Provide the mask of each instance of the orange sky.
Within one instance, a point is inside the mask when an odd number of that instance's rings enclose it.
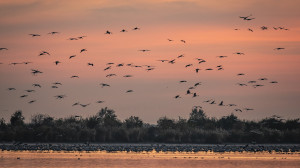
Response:
[[[0,117],[4,117],[8,121],[11,114],[17,110],[21,109],[28,120],[32,114],[42,113],[57,117],[76,115],[88,116],[97,113],[99,109],[106,106],[115,110],[121,119],[134,115],[141,117],[146,122],[154,123],[159,117],[166,116],[173,118],[180,116],[187,117],[194,105],[201,105],[208,116],[219,117],[233,113],[244,119],[259,119],[273,115],[277,115],[287,118],[299,117],[300,83],[299,77],[300,73],[300,40],[300,13],[298,9],[300,1],[287,0],[256,0],[248,2],[235,0],[217,1],[180,1],[166,0],[94,1],[90,0],[82,1],[39,1],[33,0],[29,1],[14,0],[0,2],[0,46],[9,49],[0,51],[0,99]],[[120,67],[113,66],[111,70],[103,71],[107,62],[141,65],[150,65],[155,66],[153,71],[147,72],[146,68]],[[266,86],[260,88],[246,87],[239,87],[235,83],[246,83],[266,76],[268,81],[257,82]],[[222,107],[202,102],[208,99],[213,99],[218,103],[223,100],[225,104],[234,103],[237,107]],[[194,90],[199,96],[195,98],[185,94],[186,90],[196,82],[203,82]],[[186,54],[184,58],[176,59],[176,64],[162,63],[156,60],[164,59],[171,60],[182,54]],[[234,112],[234,108],[242,109],[247,107],[255,110],[241,113]],[[44,72],[36,76],[30,75],[30,69],[38,69]],[[7,65],[13,62],[23,62],[30,61],[34,63],[26,65]],[[72,41],[66,39],[83,35],[88,36],[82,40]],[[76,101],[85,104],[91,103],[85,108],[72,106]],[[238,17],[251,15],[256,19],[249,21],[244,21]],[[57,81],[64,84],[57,89],[51,89],[52,83]],[[65,94],[66,98],[62,100],[55,100],[54,95]],[[111,88],[101,88],[99,84],[103,82],[111,84]],[[47,51],[52,55],[38,56],[40,51]],[[206,59],[206,63],[198,64],[195,58]],[[32,83],[40,83],[43,88],[32,88]],[[116,73],[117,77],[105,78],[108,73]],[[284,27],[290,30],[275,30],[271,27]],[[25,89],[36,89],[35,93],[25,93]],[[217,65],[223,65],[224,71],[215,70]],[[30,33],[42,34],[40,37],[29,37]],[[58,35],[47,35],[52,31],[59,31]],[[69,79],[73,75],[79,75],[80,79]],[[196,67],[202,69],[198,74],[194,73]],[[104,104],[96,104],[97,100],[105,100]],[[83,54],[79,53],[82,48],[89,50]],[[149,49],[151,52],[139,52],[140,49]],[[235,55],[234,52],[244,52],[246,55]],[[63,63],[56,66],[53,62],[58,60]],[[269,30],[261,30],[260,26],[267,26]],[[94,63],[94,67],[87,66],[88,61]],[[279,84],[270,84],[271,80],[279,81]],[[15,87],[16,91],[8,91],[8,87]],[[124,78],[123,75],[133,75],[133,78]],[[142,29],[137,31],[131,30],[136,26]],[[179,80],[187,80],[187,83],[179,84]],[[284,47],[284,50],[274,51],[278,47]],[[178,93],[182,99],[173,99]],[[111,35],[104,34],[107,30],[112,31]],[[247,75],[238,77],[237,73],[244,73]],[[29,94],[27,98],[19,98],[24,94]],[[226,58],[216,58],[221,55],[229,56]],[[132,93],[124,93],[130,89],[135,91]],[[38,100],[32,104],[27,103],[31,100]],[[120,32],[123,28],[129,31],[124,33]],[[69,55],[78,55],[70,60]],[[213,71],[205,71],[206,68],[213,68]],[[168,38],[175,40],[169,43]],[[184,68],[191,63],[192,67]],[[185,44],[179,40],[186,40]],[[248,28],[254,29],[251,33]]]

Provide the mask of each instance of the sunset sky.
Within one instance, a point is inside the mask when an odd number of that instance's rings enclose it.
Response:
[[[183,0],[87,0],[83,1],[55,0],[11,0],[0,2],[0,47],[9,49],[0,51],[0,118],[4,118],[8,122],[11,115],[17,110],[22,110],[27,122],[33,114],[47,114],[56,118],[77,115],[85,117],[96,114],[103,107],[114,109],[118,117],[122,120],[132,115],[139,116],[144,122],[155,123],[158,118],[165,116],[176,119],[180,116],[186,119],[194,106],[201,106],[209,117],[221,117],[233,113],[243,119],[256,120],[276,115],[286,118],[300,118],[300,112],[300,0],[252,0],[248,1],[234,0]],[[187,89],[198,82],[203,84],[190,91],[200,96],[186,95]],[[236,104],[236,107],[217,106],[222,100],[226,104]],[[254,81],[264,86],[255,88],[247,81]],[[32,75],[30,69],[38,69],[44,73]],[[250,16],[256,19],[246,21],[238,16]],[[72,106],[76,102],[83,104],[91,104],[86,107]],[[55,81],[63,84],[55,89],[51,88]],[[63,100],[55,99],[55,95],[67,95]],[[204,100],[214,99],[217,104],[204,103]],[[110,70],[104,71],[109,62],[114,63]],[[176,59],[174,64],[156,60],[171,60]],[[108,83],[111,87],[101,88],[100,83]],[[199,64],[196,58],[203,58],[206,62]],[[272,27],[283,27],[289,30],[276,30]],[[80,36],[87,36],[78,40],[67,40]],[[148,71],[145,65],[151,65],[155,69]],[[46,51],[51,54],[39,56],[41,51]],[[27,61],[33,63],[10,65],[12,63],[22,63]],[[34,89],[36,92],[26,93],[26,89]],[[40,84],[41,88],[33,87],[34,82]],[[125,64],[132,64],[143,67],[130,67]],[[221,65],[225,70],[217,70],[217,65]],[[37,37],[32,37],[28,34],[41,34]],[[237,83],[244,83],[249,86],[238,86]],[[54,31],[60,33],[52,35],[47,33]],[[74,75],[79,75],[78,79],[69,78]],[[109,79],[107,74],[117,74]],[[267,26],[268,30],[262,30],[261,26]],[[241,52],[246,54],[237,56],[236,52]],[[137,51],[148,48],[149,52]],[[202,69],[198,73],[194,72],[196,68]],[[233,109],[240,109],[244,112],[237,112]],[[130,79],[123,75],[133,75]],[[258,78],[268,78],[265,82]],[[175,95],[180,95],[180,99],[175,99]],[[276,48],[286,48],[282,50],[273,50]],[[80,53],[81,48],[88,51]],[[104,34],[108,30],[113,34]],[[228,56],[223,59],[216,56]],[[115,67],[122,63],[124,67]],[[187,83],[178,83],[184,79]],[[56,66],[54,61],[61,61]],[[86,65],[93,62],[93,67]],[[20,98],[25,93],[28,97]],[[141,30],[133,30],[136,26]],[[120,32],[123,28],[128,32]],[[182,58],[176,57],[184,53]],[[213,71],[205,71],[210,67]],[[247,111],[243,108],[255,109]],[[72,54],[77,56],[69,59]],[[37,101],[29,104],[32,99]],[[271,81],[279,82],[273,85]],[[13,87],[17,90],[7,90]],[[105,102],[99,104],[99,99]],[[132,93],[125,92],[133,89]],[[179,40],[186,40],[185,44]],[[187,64],[194,64],[186,68]],[[243,72],[243,76],[236,75]]]

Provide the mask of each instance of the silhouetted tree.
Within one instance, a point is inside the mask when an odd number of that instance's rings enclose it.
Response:
[[[175,121],[166,117],[164,117],[160,118],[157,122],[158,126],[158,128],[163,129],[171,129],[175,128]]]
[[[127,119],[125,119],[125,124],[126,128],[138,128],[143,126],[143,121],[138,118],[140,117],[132,116]]]
[[[24,125],[24,119],[25,119],[22,114],[22,111],[20,110],[16,111],[11,117],[10,122],[12,126],[20,126]]]
[[[190,119],[189,117],[188,122],[189,126],[194,127],[203,128],[207,119],[207,118],[204,112],[200,107],[200,109],[196,108],[193,108],[191,113],[190,114]]]

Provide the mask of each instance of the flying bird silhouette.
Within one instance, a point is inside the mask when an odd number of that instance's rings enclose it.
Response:
[[[39,84],[33,84],[32,86],[41,88],[41,85]]]
[[[21,95],[20,98],[24,98],[29,96],[28,95]]]
[[[0,52],[2,50],[9,50],[6,48],[0,48]]]
[[[36,100],[32,100],[27,103],[31,104],[33,103],[36,102]]]
[[[113,33],[107,30],[104,34],[111,34]]]
[[[66,97],[66,95],[58,95],[54,96],[56,99],[62,99]]]
[[[106,87],[110,87],[110,85],[109,84],[101,83],[99,84],[103,87],[101,88]]]
[[[81,48],[80,53],[85,52],[88,50],[86,49],[82,49]]]
[[[39,73],[44,73],[38,70],[32,69],[31,69],[32,72],[30,72],[34,75],[38,74]]]
[[[33,37],[41,36],[42,35],[36,34],[28,34]]]
[[[69,59],[76,57],[76,55],[72,55],[68,57],[70,58]]]
[[[47,34],[56,35],[54,34],[59,34],[59,32],[50,32]]]
[[[46,51],[41,51],[39,55],[40,56],[45,55],[47,55],[45,54],[50,55],[50,53]]]
[[[59,61],[55,61],[54,63],[57,65],[62,62]]]
[[[139,50],[137,51],[145,52],[152,51],[147,49],[141,49],[143,50]]]
[[[176,95],[174,98],[176,99],[181,98],[180,95]]]
[[[282,48],[278,47],[280,48],[274,48],[274,50],[282,50],[286,48]]]

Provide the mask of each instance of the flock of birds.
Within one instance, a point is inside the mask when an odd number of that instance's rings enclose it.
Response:
[[[203,64],[207,63],[207,60],[200,58],[195,58],[194,62],[186,64],[184,68],[191,69],[194,73],[198,73],[201,71],[214,71],[212,70],[220,71],[224,70],[224,65],[219,65],[212,67],[202,69],[200,66]],[[125,66],[135,68],[140,68],[148,72],[153,70],[158,66],[148,65],[136,65],[132,63],[120,63],[108,62],[103,69],[104,72],[109,71],[114,68],[119,68]],[[277,84],[278,82],[274,80],[270,80],[264,77],[254,80],[249,80],[243,83],[236,83],[236,85],[243,87],[249,86],[255,88],[262,87],[269,83],[273,84]],[[236,108],[239,107],[235,104],[225,104],[223,100],[219,101],[212,99],[210,99],[203,102],[212,105],[235,107],[233,110],[236,112],[240,112],[254,110],[253,108]],[[175,99],[181,99],[184,95],[187,96],[189,95],[193,98],[197,97],[200,95],[194,90],[202,84],[202,82],[197,82],[190,86],[186,89],[185,94],[178,94],[173,97]],[[184,58],[186,54],[181,54],[171,59],[163,59],[155,60],[163,64],[174,64]],[[20,95],[21,99],[29,97],[29,93],[35,92],[37,90],[31,89],[25,90],[26,94]],[[71,106],[76,106],[87,107],[92,103],[86,103],[74,102]],[[238,17],[246,21],[250,21],[254,19],[251,14],[250,16],[241,16]],[[51,84],[51,88],[56,89],[63,84],[60,82],[55,82]],[[31,69],[31,73],[35,76],[44,72],[37,69]],[[86,36],[81,36],[77,37],[71,37],[66,40],[76,40],[81,40],[88,37]],[[41,51],[37,56],[43,56],[52,55],[48,51]],[[8,65],[30,64],[34,62],[13,62]],[[67,97],[64,93],[60,95],[55,95],[54,98],[59,99],[63,99]],[[118,75],[114,73],[109,73],[104,76],[107,78],[112,78]],[[111,87],[111,85],[107,83],[99,83],[101,88],[107,87]],[[42,88],[42,85],[38,83],[35,83],[31,85],[34,88]],[[218,59],[225,59],[230,56],[224,55],[220,55],[215,57]],[[83,53],[88,52],[87,47],[82,49],[78,50],[79,54]],[[243,56],[247,54],[239,51],[231,54]],[[289,30],[283,27],[273,27],[274,30]],[[151,49],[139,49],[138,52],[151,52]],[[62,63],[59,59],[52,63],[57,66]],[[28,34],[34,38],[38,38],[41,34]],[[274,48],[275,51],[283,50],[286,48],[280,47]],[[134,76],[132,75],[128,74],[122,76],[125,78],[130,78]],[[47,34],[52,35],[60,34],[60,32],[50,32]],[[236,75],[240,77],[247,75],[244,73],[237,73]],[[87,65],[93,67],[96,65],[92,62],[88,62]],[[114,34],[108,30],[103,34],[110,35]],[[177,84],[186,83],[188,82],[185,80],[180,80]],[[69,59],[73,59],[78,55],[74,55],[68,56]],[[132,31],[136,31],[141,29],[138,27],[132,28]],[[7,89],[12,92],[17,89],[13,87]],[[69,78],[81,78],[77,75],[73,75]],[[124,92],[127,93],[131,93],[135,91],[131,89]],[[104,103],[104,100],[98,100],[94,103]],[[32,104],[38,100],[31,100],[27,103]],[[124,33],[128,32],[128,30],[123,29],[119,32]],[[8,48],[0,48],[1,52],[8,50]],[[263,30],[267,30],[269,28],[264,26],[260,28]],[[186,44],[186,40],[180,40],[181,44]],[[175,40],[168,38],[167,37],[167,41],[171,42]],[[202,108],[202,106],[194,106],[194,108]]]
[[[276,27],[274,26],[270,28],[266,26],[262,26],[258,28],[262,30],[267,30],[271,29],[276,30],[274,31],[281,30],[285,31],[289,30],[289,29],[282,26],[278,26]],[[241,17],[241,19],[246,21],[250,21],[255,19],[254,16],[253,18],[251,13],[250,15],[246,16],[239,16],[240,19]],[[251,28],[246,29],[251,32],[254,32],[254,30],[255,29]],[[234,30],[240,30],[242,29],[236,28]]]

